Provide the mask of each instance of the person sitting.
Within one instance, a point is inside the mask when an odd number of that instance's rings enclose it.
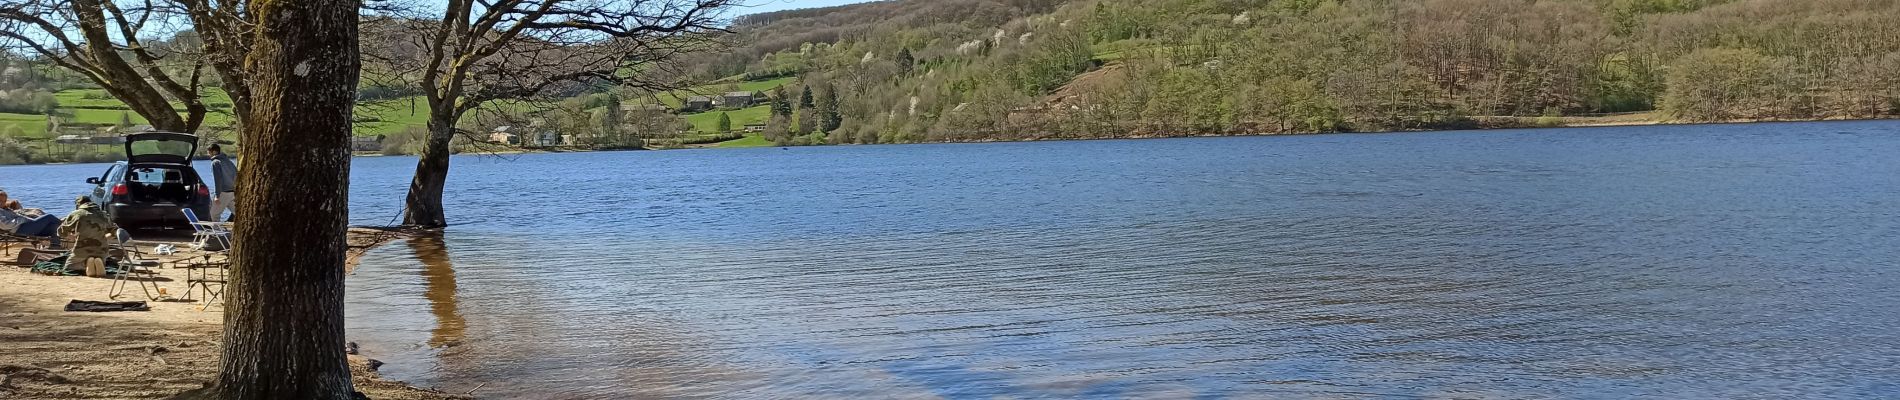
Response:
[[[86,271],[86,260],[96,257],[104,261],[108,254],[107,235],[117,234],[118,228],[88,197],[80,196],[75,201],[75,211],[68,215],[59,227],[59,235],[74,237],[72,249],[66,261],[65,268],[70,271]]]
[[[24,209],[17,200],[11,200],[6,192],[0,190],[0,231],[28,237],[48,238],[52,247],[57,248],[61,246],[61,239],[58,234],[58,228],[61,224],[61,220],[57,217],[49,215],[38,209]]]

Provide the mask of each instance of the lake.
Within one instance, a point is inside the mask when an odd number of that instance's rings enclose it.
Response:
[[[394,379],[494,398],[1410,398],[1893,398],[1900,391],[1900,122],[1829,122],[1063,142],[820,147],[549,154],[457,158],[446,195],[451,226],[444,234],[374,249],[348,282],[348,335]],[[353,163],[352,220],[362,225],[396,222],[414,159],[372,156]],[[0,167],[0,185],[29,203],[69,201],[103,165]]]

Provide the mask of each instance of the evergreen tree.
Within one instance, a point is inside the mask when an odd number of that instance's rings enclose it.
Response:
[[[773,88],[770,98],[771,104],[771,114],[775,117],[784,117],[788,118],[792,116],[793,112],[791,100],[785,91],[783,86]]]
[[[836,88],[828,83],[823,85],[824,90],[818,95],[817,108],[817,117],[819,120],[819,128],[821,132],[830,132],[838,129],[842,122],[842,118],[839,112],[839,100],[836,92]]]
[[[731,120],[728,114],[724,112],[720,113],[716,126],[718,133],[724,133],[732,131]]]
[[[599,112],[597,119],[597,127],[599,136],[603,138],[610,138],[610,140],[624,141],[623,134],[624,134],[621,99],[616,95],[610,94],[607,98],[603,110]]]
[[[814,97],[812,93],[811,87],[808,86],[801,89],[801,92],[798,105],[798,110],[807,110],[814,107]]]
[[[900,71],[900,75],[907,76],[912,72],[915,62],[914,57],[909,49],[906,47],[899,50],[895,57],[895,61]]]

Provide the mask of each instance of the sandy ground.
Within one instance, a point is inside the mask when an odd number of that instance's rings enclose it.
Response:
[[[112,279],[38,275],[13,265],[11,256],[0,262],[0,399],[92,399],[159,398],[202,387],[216,377],[221,335],[222,303],[215,303],[206,310],[197,302],[149,302],[151,311],[94,313],[62,311],[70,299],[107,301]],[[356,388],[373,399],[447,399],[463,397],[380,379],[370,368],[371,360],[351,355]],[[356,255],[401,236],[393,233],[361,229],[351,231],[352,269]],[[174,296],[181,296],[186,287],[183,271],[162,267],[158,284]],[[136,285],[117,301],[147,301]]]

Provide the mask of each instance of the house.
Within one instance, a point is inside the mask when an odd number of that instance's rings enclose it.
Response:
[[[65,135],[60,135],[54,138],[54,142],[60,144],[87,144],[91,141],[89,139],[75,134],[67,134]]]
[[[544,131],[530,135],[529,139],[522,145],[532,147],[552,147],[562,145],[562,135],[552,131]]]
[[[692,96],[687,98],[682,109],[687,112],[695,112],[709,110],[717,105],[714,98],[707,96]]]
[[[513,128],[512,126],[498,126],[492,131],[488,141],[500,144],[520,144],[520,140],[517,134],[510,132]]]
[[[374,137],[353,137],[351,141],[351,147],[352,151],[365,152],[377,152],[383,149],[382,140],[385,138],[381,135]]]
[[[764,124],[747,124],[743,126],[743,131],[747,133],[761,133],[765,131],[768,125]]]
[[[97,135],[88,138],[88,143],[98,145],[115,145],[124,143],[124,140],[122,136],[107,134],[103,134]]]
[[[754,93],[748,92],[729,92],[722,95],[720,106],[733,109],[750,107],[754,104],[755,98]]]

